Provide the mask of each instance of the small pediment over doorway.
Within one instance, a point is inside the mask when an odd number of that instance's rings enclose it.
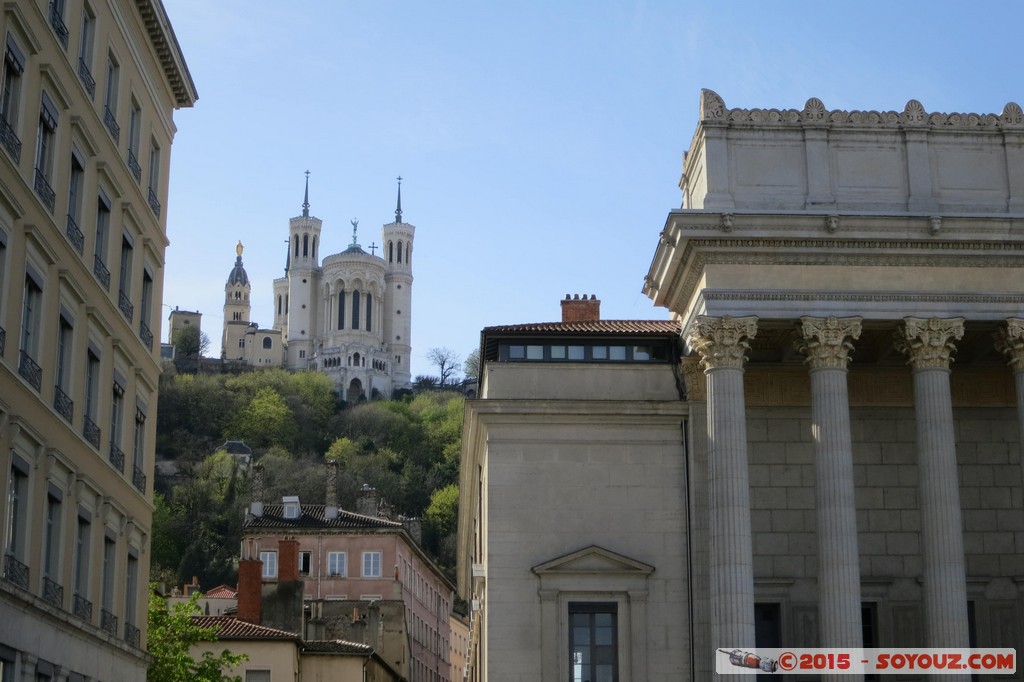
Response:
[[[531,569],[537,576],[576,575],[633,576],[647,576],[655,570],[653,566],[595,545],[591,545],[540,564]]]

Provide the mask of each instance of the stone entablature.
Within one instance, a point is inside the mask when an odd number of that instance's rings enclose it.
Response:
[[[986,213],[1012,213],[1024,211],[1024,116],[1019,105],[1010,101],[999,114],[928,113],[917,100],[910,100],[901,112],[827,110],[818,98],[810,98],[802,109],[729,109],[718,94],[706,89],[701,93],[700,121],[685,160],[681,183],[687,208],[723,210],[756,208],[792,211],[818,210],[906,212],[934,215],[949,212]]]

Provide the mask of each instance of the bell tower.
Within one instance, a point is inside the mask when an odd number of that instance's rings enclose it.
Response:
[[[408,388],[411,384],[410,358],[411,354],[412,270],[412,256],[415,227],[403,221],[401,202],[401,175],[398,180],[398,194],[394,222],[383,225],[382,230],[383,257],[386,263],[384,311],[387,311],[384,320],[384,342],[390,345],[392,356],[390,360],[393,370],[394,388]]]
[[[236,259],[235,264],[228,277],[225,288],[225,299],[223,309],[223,326],[221,357],[225,359],[241,359],[244,354],[243,340],[245,331],[249,327],[251,310],[250,298],[251,286],[242,262],[243,245],[240,239],[236,246]]]
[[[319,250],[322,221],[309,213],[309,171],[306,171],[306,183],[302,214],[289,220],[289,237],[287,305],[287,342],[286,367],[293,369],[305,369],[312,359],[318,321],[315,292],[319,291]]]

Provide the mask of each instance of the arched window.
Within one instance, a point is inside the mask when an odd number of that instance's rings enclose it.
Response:
[[[271,349],[272,347],[272,341],[271,337],[267,336],[269,337],[264,337],[262,344],[264,349]]]
[[[345,311],[345,302],[346,292],[342,287],[338,295],[338,320],[337,327],[339,330],[344,329]]]
[[[353,361],[354,365],[358,367],[360,364],[360,355],[357,351],[353,355]]]
[[[397,261],[398,263],[402,263],[402,243],[403,242],[399,241],[397,247]]]
[[[406,245],[406,263],[407,265],[411,265],[411,254],[412,246],[411,242]]]
[[[394,252],[394,242],[389,240],[388,245],[388,261],[389,263],[393,262]]]
[[[366,297],[366,325],[365,327],[366,331],[372,331],[372,314],[373,310],[372,301],[372,294],[368,293]]]
[[[360,316],[360,293],[358,290],[354,290],[352,296],[352,324],[351,326],[353,330],[358,330],[360,322],[359,318]]]
[[[283,298],[279,294],[277,302],[277,314],[280,315],[282,314]]]
[[[285,299],[285,314],[288,314],[289,310],[289,298],[286,294]]]
[[[309,234],[304,234],[303,237],[303,257],[308,257],[309,253],[308,254],[309,248]]]
[[[298,235],[295,236],[294,247],[294,256],[297,258],[299,254],[299,240]]]
[[[312,251],[312,255],[315,260],[317,257],[317,240],[315,236],[314,235],[312,242],[313,247]]]

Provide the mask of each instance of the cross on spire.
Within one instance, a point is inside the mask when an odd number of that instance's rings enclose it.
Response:
[[[310,171],[307,169],[305,172],[306,179],[305,182],[305,190],[304,201],[302,206],[303,210],[303,217],[309,217],[309,194],[308,190],[309,186],[309,179]]]
[[[401,183],[403,178],[400,176],[397,177],[398,187],[398,194],[397,205],[395,213],[396,218],[395,221],[397,223],[402,223],[401,192]]]
[[[371,251],[371,255],[375,255],[375,252],[376,248],[380,248],[375,243],[371,243],[368,247]]]

